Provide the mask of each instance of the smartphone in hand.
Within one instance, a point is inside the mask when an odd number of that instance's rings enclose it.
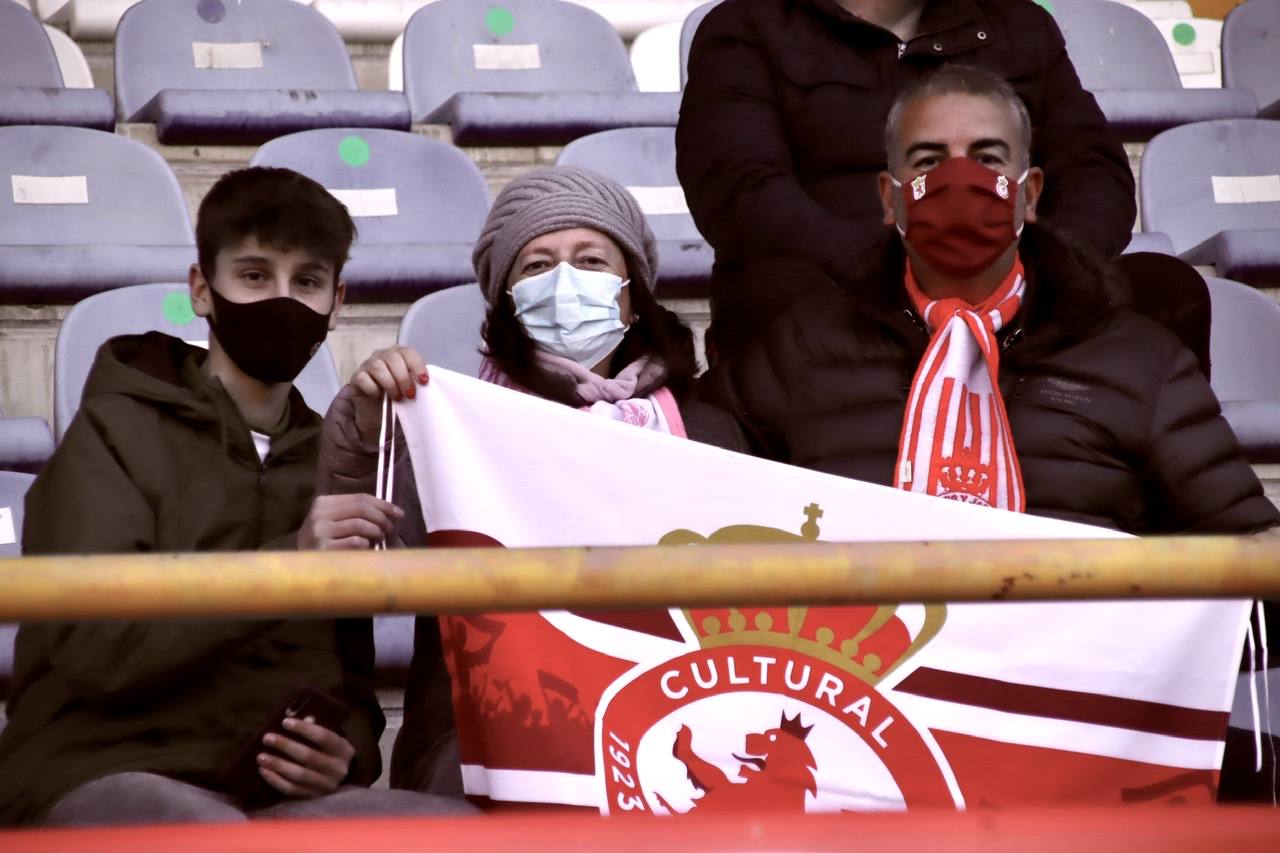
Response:
[[[283,703],[254,737],[248,741],[235,757],[219,774],[218,780],[220,789],[237,798],[242,806],[250,808],[265,806],[280,798],[281,794],[262,777],[258,768],[257,756],[264,751],[273,752],[263,743],[263,738],[270,733],[297,740],[298,736],[285,730],[283,723],[286,718],[310,719],[318,725],[338,733],[352,711],[346,704],[313,687],[303,685],[292,691]]]

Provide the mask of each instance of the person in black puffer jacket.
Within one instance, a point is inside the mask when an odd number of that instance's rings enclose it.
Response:
[[[1008,81],[1025,103],[1036,134],[1031,159],[1050,179],[1040,206],[1062,229],[1111,258],[1127,246],[1136,212],[1133,177],[1122,146],[1092,96],[1081,85],[1052,14],[1029,0],[726,0],[705,16],[692,41],[676,139],[678,173],[693,217],[717,255],[710,286],[712,323],[707,342],[712,355],[730,357],[761,336],[771,321],[810,292],[821,291],[823,276],[844,280],[875,242],[880,210],[874,194],[877,173],[886,168],[881,133],[894,97],[939,67],[956,62],[986,68]]]
[[[1167,329],[1127,308],[1128,284],[1110,265],[1036,221],[1034,207],[1043,175],[1027,168],[1025,109],[1007,84],[987,72],[951,66],[901,97],[889,119],[890,168],[881,181],[887,224],[905,223],[905,239],[890,231],[854,277],[799,304],[741,357],[720,365],[704,378],[704,394],[734,412],[760,455],[812,469],[886,485],[904,485],[900,439],[920,361],[931,344],[931,332],[904,285],[909,265],[923,290],[952,287],[951,296],[963,296],[974,282],[991,282],[970,303],[986,299],[1020,262],[1026,276],[1021,305],[996,332],[995,365],[1027,512],[1135,533],[1254,533],[1280,524],[1280,518],[1248,465],[1194,356]],[[947,223],[945,206],[932,208],[930,222],[911,205],[912,186],[943,187],[944,167],[979,175],[987,168],[1014,194],[1004,232],[982,231],[991,207]],[[952,265],[947,253],[973,254],[992,233],[1006,235],[998,258],[973,275],[947,275],[930,266],[930,259]]]

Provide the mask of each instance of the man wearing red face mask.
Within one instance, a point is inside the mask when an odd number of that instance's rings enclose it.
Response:
[[[1029,164],[1030,125],[1024,105],[1005,81],[985,70],[948,65],[899,97],[890,111],[886,134],[889,169],[878,180],[887,234],[856,274],[779,318],[745,354],[718,366],[705,380],[708,393],[736,414],[760,454],[804,467],[946,498],[1141,533],[1252,533],[1280,525],[1280,519],[1244,458],[1194,357],[1170,331],[1129,309],[1129,284],[1095,255],[1058,235],[1036,215],[1044,174]]]

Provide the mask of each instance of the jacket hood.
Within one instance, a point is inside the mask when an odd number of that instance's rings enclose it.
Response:
[[[1129,283],[1114,265],[1101,259],[1091,250],[1041,222],[1026,224],[1019,242],[1019,252],[1027,273],[1028,289],[1020,324],[1028,333],[1051,326],[1066,336],[1077,336],[1086,332],[1110,312],[1131,302]],[[904,285],[906,256],[903,244],[895,229],[886,226],[884,237],[840,285],[845,295],[869,313],[885,316],[910,308]]]
[[[175,337],[154,331],[138,335],[128,335],[111,338],[100,348],[84,388],[82,404],[97,395],[119,394],[165,410],[171,415],[196,426],[218,425],[224,445],[247,463],[258,464],[259,460],[247,427],[234,402],[218,379],[205,377],[200,372],[208,353]],[[308,408],[297,387],[290,389],[288,434],[279,442],[272,442],[272,457],[280,457],[316,438],[319,432],[320,418]]]
[[[194,421],[213,421],[217,419],[218,408],[208,391],[207,384],[198,390],[189,386],[183,377],[188,365],[197,370],[201,369],[208,352],[174,337],[157,332],[149,332],[141,335],[128,335],[111,338],[100,348],[84,388],[83,401],[102,394],[118,394],[172,410],[184,419]]]

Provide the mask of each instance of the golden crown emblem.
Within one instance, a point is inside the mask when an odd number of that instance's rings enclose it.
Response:
[[[924,605],[925,618],[918,632],[913,637],[904,620],[897,618],[898,604],[873,605],[716,608],[690,608],[684,612],[704,649],[735,645],[755,645],[789,649],[825,662],[874,685],[916,653],[939,632],[946,618],[945,604]],[[705,537],[687,529],[675,530],[661,538],[661,544],[817,542],[823,510],[814,502],[803,509],[806,520],[799,535],[779,529],[753,525],[726,526]]]

